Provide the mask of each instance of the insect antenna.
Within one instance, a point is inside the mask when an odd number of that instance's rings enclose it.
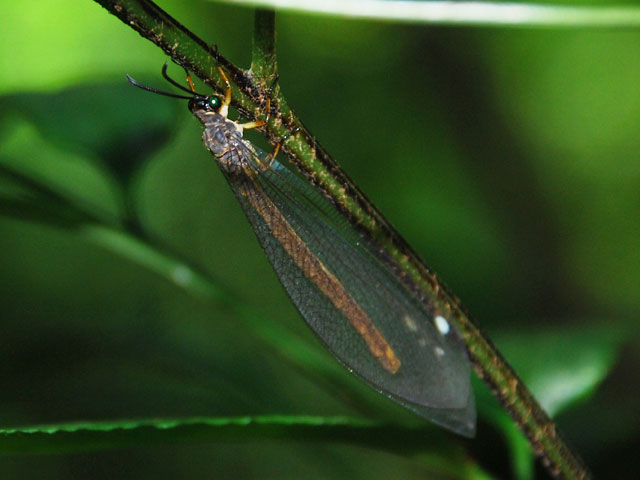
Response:
[[[205,96],[196,93],[194,88],[190,89],[187,88],[171,78],[167,72],[168,65],[168,61],[162,66],[162,76],[170,83],[181,90],[186,92],[192,95],[201,96]],[[187,79],[191,87],[194,84],[190,80],[191,78],[187,71]]]
[[[127,74],[126,73],[126,78],[130,84],[134,86],[150,92],[170,97],[191,100],[194,96],[193,92],[190,96],[188,96],[175,94],[173,93],[159,90],[140,83]]]

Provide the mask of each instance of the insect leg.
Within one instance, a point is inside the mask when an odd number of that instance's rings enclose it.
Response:
[[[270,96],[267,100],[267,112],[266,116],[264,120],[248,122],[239,125],[244,129],[251,129],[263,126],[267,124],[269,120],[270,116],[270,109],[271,99]]]
[[[270,117],[271,105],[271,99],[273,90],[279,79],[279,74],[276,74],[276,77],[269,88],[269,93],[267,98],[267,102],[266,115],[264,120],[258,121],[247,122],[239,125],[244,129],[251,129],[259,127],[266,125],[269,121]]]
[[[221,109],[226,107],[227,109],[231,102],[231,86],[229,81],[227,77],[220,66],[217,66],[218,70],[220,74],[226,85],[225,94],[225,95]]]
[[[300,131],[300,127],[298,127],[291,132],[289,132],[275,145],[274,150],[270,153],[262,160],[261,165],[264,169],[270,168],[273,161],[279,152],[280,149],[283,144],[290,136],[294,135]]]

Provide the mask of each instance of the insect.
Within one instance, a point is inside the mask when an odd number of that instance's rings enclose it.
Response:
[[[239,202],[285,290],[309,326],[341,363],[373,388],[429,420],[462,435],[472,437],[475,433],[476,415],[474,398],[470,383],[470,366],[463,343],[453,325],[439,313],[427,310],[386,266],[373,242],[354,230],[329,201],[288,167],[275,159],[282,143],[276,145],[273,153],[266,155],[243,138],[243,130],[264,126],[269,121],[270,99],[264,119],[241,124],[228,119],[232,89],[222,68],[217,67],[226,84],[225,97],[200,95],[196,91],[187,72],[188,89],[169,77],[166,62],[161,73],[165,79],[188,95],[170,93],[140,84],[128,75],[127,80],[135,86],[162,95],[189,100],[189,109],[204,125],[203,142],[211,152]]]

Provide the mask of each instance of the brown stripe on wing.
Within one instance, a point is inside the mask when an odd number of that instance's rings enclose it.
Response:
[[[360,306],[343,287],[341,283],[311,251],[294,230],[278,209],[250,174],[243,180],[238,182],[237,189],[247,200],[263,219],[279,243],[300,269],[306,278],[313,282],[320,290],[349,321],[353,327],[364,340],[369,350],[386,371],[395,374],[401,366],[401,362],[387,341],[368,316]]]

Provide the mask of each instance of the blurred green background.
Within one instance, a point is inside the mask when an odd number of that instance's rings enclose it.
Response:
[[[0,2],[2,16],[0,70],[0,427],[131,418],[280,414],[347,415],[390,421],[424,423],[352,379],[311,334],[284,294],[240,209],[200,139],[200,127],[182,102],[141,92],[125,83],[124,73],[161,88],[162,52],[92,1]],[[278,13],[277,25],[280,84],[288,103],[358,185],[451,288],[557,418],[562,431],[601,478],[634,478],[628,462],[640,446],[638,324],[640,308],[640,90],[640,32],[409,26]],[[477,478],[462,468],[442,468],[443,461],[459,458],[437,445],[466,449],[465,460],[500,478],[510,476],[512,456],[496,425],[496,403],[479,382],[475,383],[481,415],[477,440],[467,442],[427,425],[425,431],[435,443],[419,459],[348,443],[310,443],[291,438],[273,442],[249,436],[230,443],[159,445],[63,455],[0,457],[1,478]],[[239,66],[248,68],[253,20],[251,10],[201,2],[162,1],[161,6]],[[99,245],[94,231],[79,226],[86,215],[157,248],[207,277],[224,292],[221,301],[211,301],[180,287],[180,278],[168,278]],[[294,334],[299,352],[320,359],[321,369],[342,377],[357,395],[328,389],[314,369],[283,359],[277,344],[280,330]],[[228,305],[250,306],[253,324]],[[370,402],[366,408],[347,400],[363,396]]]

